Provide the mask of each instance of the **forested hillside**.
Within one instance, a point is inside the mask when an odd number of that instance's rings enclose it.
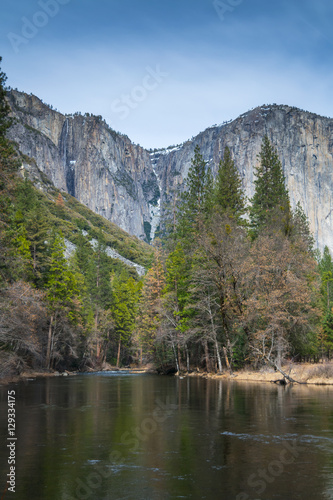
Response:
[[[0,192],[1,213],[0,218],[0,370],[1,376],[10,376],[28,369],[43,370],[83,369],[101,367],[106,359],[116,365],[131,361],[130,340],[135,325],[136,309],[141,281],[136,269],[148,268],[152,261],[153,255],[151,247],[122,230],[114,224],[93,212],[66,193],[61,194],[43,174],[39,173],[38,190],[31,182],[25,169],[20,168],[22,164],[28,165],[33,161],[21,154],[16,145],[5,137],[11,123],[4,84],[7,77],[1,72],[0,77]],[[110,254],[119,254],[126,259],[110,258]]]

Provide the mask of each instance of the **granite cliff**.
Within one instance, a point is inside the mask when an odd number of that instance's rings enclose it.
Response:
[[[150,240],[150,206],[155,205],[160,197],[159,189],[156,176],[152,168],[148,152],[139,146],[134,145],[128,137],[115,132],[99,117],[78,114],[66,116],[52,109],[35,96],[15,91],[11,91],[8,95],[15,121],[9,132],[9,137],[17,142],[22,153],[34,159],[38,168],[50,179],[57,188],[69,193],[92,210],[110,220],[129,233],[143,239]]]
[[[332,202],[333,180],[333,119],[323,117],[288,106],[276,105],[258,107],[227,123],[209,128],[192,139],[177,147],[150,152],[132,143],[128,137],[115,132],[99,117],[78,114],[66,116],[52,109],[34,96],[12,90],[8,95],[15,121],[8,136],[17,142],[22,152],[35,160],[37,166],[58,188],[74,196],[92,210],[113,222],[129,233],[147,241],[153,238],[159,222],[160,205],[172,198],[174,190],[183,184],[188,172],[196,143],[200,146],[202,154],[215,174],[226,145],[230,148],[243,180],[243,185],[248,197],[253,195],[254,170],[263,137],[266,133],[277,149],[283,166],[292,206],[300,201],[307,215],[318,246],[321,250],[327,244],[333,253],[333,206]]]
[[[242,178],[245,191],[248,198],[252,197],[254,192],[254,167],[257,163],[257,156],[260,150],[263,137],[266,133],[277,149],[282,163],[293,209],[299,200],[307,215],[317,244],[321,251],[326,244],[333,253],[333,119],[323,117],[288,106],[271,105],[256,108],[242,115],[234,121],[209,128],[191,140],[171,150],[155,151],[151,156],[160,182],[162,197],[162,203],[170,199],[177,186],[182,185],[190,167],[195,145],[199,145],[204,158],[212,168],[213,175],[217,170],[218,164],[223,154],[225,146],[229,147]]]

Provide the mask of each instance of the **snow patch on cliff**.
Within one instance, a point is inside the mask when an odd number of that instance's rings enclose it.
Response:
[[[117,259],[121,261],[127,265],[135,268],[139,276],[145,276],[146,270],[144,267],[129,260],[120,255],[117,251],[112,248],[107,246],[106,250],[106,254],[112,258]],[[65,256],[68,261],[76,249],[76,245],[70,242],[69,240],[65,239],[65,243],[66,247],[65,252]],[[96,239],[92,239],[90,242],[94,249],[98,245],[98,241]],[[87,232],[81,231],[87,235]]]

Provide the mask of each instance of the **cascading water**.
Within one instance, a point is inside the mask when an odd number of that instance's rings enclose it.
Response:
[[[149,203],[150,217],[150,226],[151,224],[150,239],[152,243],[154,239],[156,231],[160,223],[161,211],[161,198],[159,198],[156,205]],[[150,155],[152,167],[154,174],[155,174],[159,189],[160,194],[161,192],[162,186],[159,178],[156,172],[155,167],[158,157],[157,153],[151,153]]]
[[[64,122],[61,135],[60,144],[60,149],[63,166],[65,172],[66,178],[66,182],[68,193],[75,197],[75,161],[71,161],[69,157],[70,156],[68,152],[69,148],[69,141],[70,131],[69,122],[69,118],[67,117]]]

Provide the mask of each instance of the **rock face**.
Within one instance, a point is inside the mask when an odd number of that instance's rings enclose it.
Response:
[[[182,184],[187,175],[194,153],[195,145],[199,145],[204,158],[212,168],[213,175],[217,172],[218,164],[227,145],[230,149],[241,176],[246,194],[249,198],[254,194],[254,168],[257,163],[257,156],[260,150],[263,136],[266,134],[277,149],[281,160],[289,192],[292,207],[294,208],[299,200],[308,217],[317,245],[321,251],[326,244],[333,251],[333,120],[291,107],[273,105],[260,107],[248,112],[231,122],[209,128],[181,146],[169,151],[165,150],[157,151],[152,155],[155,165],[155,169],[160,181],[162,196],[162,202],[170,199],[174,190]]]
[[[128,137],[117,133],[108,127],[101,117],[76,115],[72,116],[65,116],[46,105],[36,97],[12,90],[9,94],[9,101],[16,121],[9,132],[9,137],[18,143],[21,151],[35,160],[38,167],[54,184],[57,188],[69,193],[97,213],[112,221],[126,231],[142,239],[149,240],[150,232],[151,206],[156,205],[160,195],[157,179],[152,167],[148,152],[139,146],[132,144]]]
[[[175,148],[150,152],[131,143],[128,137],[114,132],[100,117],[76,115],[65,116],[44,104],[37,97],[11,90],[9,100],[16,122],[11,129],[9,136],[18,143],[22,152],[35,159],[37,166],[57,187],[71,194],[94,211],[112,221],[128,232],[148,241],[153,237],[159,222],[160,206],[172,199],[175,189],[183,184],[191,164],[195,146],[199,145],[204,158],[215,174],[225,146],[229,147],[242,178],[245,191],[249,199],[253,194],[254,169],[263,137],[266,133],[277,149],[282,163],[293,208],[299,200],[307,215],[317,244],[321,251],[327,244],[333,253],[333,120],[287,106],[263,106],[250,111],[231,122],[209,128],[191,140]]]

